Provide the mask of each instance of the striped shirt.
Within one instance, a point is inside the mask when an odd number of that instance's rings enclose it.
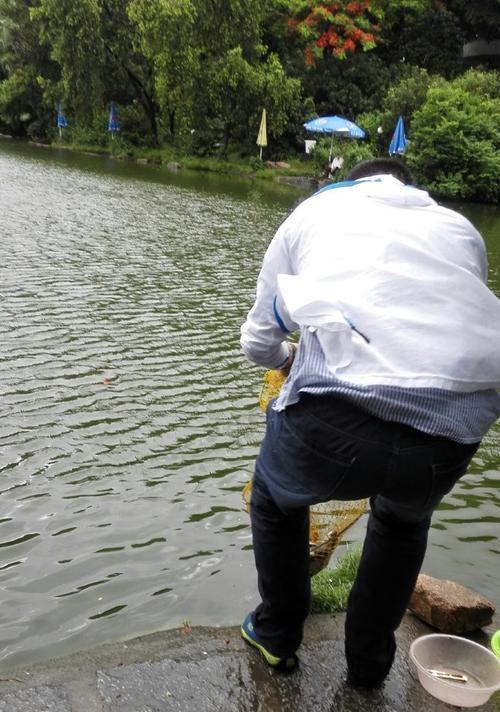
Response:
[[[431,435],[445,437],[461,444],[479,442],[496,419],[500,417],[500,394],[493,389],[464,393],[433,388],[406,388],[391,386],[362,386],[341,381],[327,368],[323,352],[314,333],[304,328],[301,333],[300,346],[297,351],[291,372],[274,404],[274,408],[279,411],[297,402],[301,393],[321,395],[330,394],[356,405],[367,412],[384,420],[404,424]]]

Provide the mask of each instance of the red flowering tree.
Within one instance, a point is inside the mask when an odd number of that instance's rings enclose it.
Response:
[[[317,0],[293,0],[289,4],[290,13],[288,23],[289,32],[304,42],[306,63],[310,66],[314,66],[317,60],[327,52],[342,60],[359,49],[368,50],[375,46],[379,29],[378,20],[380,15],[378,9],[374,9],[372,0],[336,0],[332,2],[317,2]]]

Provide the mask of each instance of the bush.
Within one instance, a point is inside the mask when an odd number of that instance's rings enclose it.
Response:
[[[364,129],[366,134],[365,143],[369,146],[371,151],[374,156],[380,156],[386,154],[388,145],[386,138],[386,132],[379,133],[379,127],[383,128],[384,120],[384,113],[380,110],[377,110],[359,115],[357,123]]]
[[[425,69],[410,66],[406,66],[399,80],[389,89],[378,110],[363,114],[358,117],[358,121],[367,133],[367,139],[374,154],[381,156],[388,155],[388,149],[398,117],[402,114],[405,124],[405,131],[408,137],[411,133],[412,119],[413,115],[425,102],[430,85],[438,81],[430,76]],[[381,126],[381,133],[377,132]]]
[[[107,131],[107,127],[108,117],[106,112],[103,110],[93,115],[92,119],[81,121],[77,119],[72,120],[71,115],[67,114],[68,124],[68,128],[63,130],[62,135],[62,141],[82,146],[105,146],[109,140],[109,135]]]
[[[317,174],[322,177],[326,177],[326,170],[330,153],[330,147],[332,147],[332,156],[341,156],[344,160],[343,167],[335,171],[334,178],[336,182],[344,179],[350,169],[360,161],[375,157],[372,148],[364,140],[333,137],[333,143],[329,137],[319,139],[316,144],[313,155],[313,159]]]
[[[83,147],[109,148],[111,143],[111,136],[107,129],[109,114],[109,107],[104,107],[88,119],[80,120],[73,116],[71,112],[67,112],[68,128],[63,129],[61,142]],[[133,147],[142,147],[148,145],[149,129],[142,108],[135,104],[124,106],[117,106],[117,112],[120,120],[121,130],[115,133],[113,145],[113,152],[125,153],[133,151]],[[52,125],[49,134],[52,140],[59,140],[59,134],[56,127]]]
[[[437,195],[447,198],[496,203],[500,202],[500,81],[498,72],[487,73],[472,70],[450,83],[438,82],[429,89],[426,102],[413,118],[411,141],[407,155],[408,162],[418,182]]]

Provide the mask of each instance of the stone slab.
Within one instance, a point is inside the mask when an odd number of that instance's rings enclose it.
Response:
[[[179,630],[162,632],[128,641],[109,645],[29,668],[0,673],[0,712],[189,712],[298,712],[420,712],[450,712],[453,708],[434,699],[421,688],[408,655],[409,644],[417,637],[432,630],[409,614],[398,631],[398,652],[391,673],[380,690],[369,692],[356,691],[347,685],[343,645],[344,615],[333,617],[312,615],[307,623],[304,643],[300,650],[300,668],[295,674],[284,676],[268,668],[255,650],[245,645],[240,637],[238,628],[194,628],[187,634]],[[475,708],[480,712],[500,712],[499,696],[485,705]],[[476,640],[485,643],[488,637],[482,633]]]

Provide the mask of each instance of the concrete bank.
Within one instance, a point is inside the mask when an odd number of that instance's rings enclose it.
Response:
[[[453,708],[432,698],[420,686],[408,657],[409,645],[414,638],[431,630],[408,614],[398,632],[399,650],[395,664],[382,689],[372,692],[355,691],[345,684],[345,666],[343,654],[343,614],[333,618],[326,616],[312,616],[308,621],[305,639],[300,651],[301,666],[296,673],[286,677],[268,669],[254,650],[246,646],[240,638],[238,628],[195,628],[190,632],[168,631],[106,646],[24,669],[0,673],[0,712],[295,712],[450,712]],[[499,696],[476,710],[500,711]]]

